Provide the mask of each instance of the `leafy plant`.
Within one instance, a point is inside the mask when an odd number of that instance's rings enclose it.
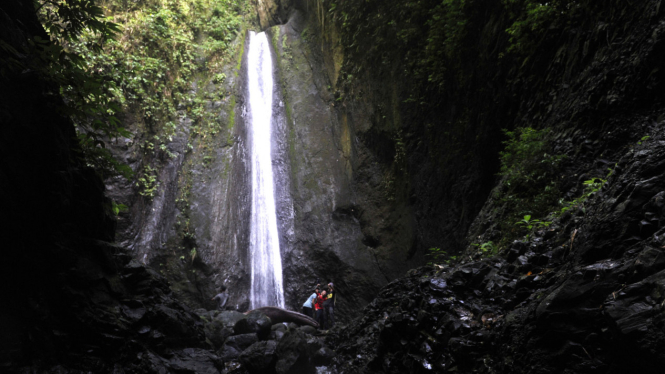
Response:
[[[531,219],[531,215],[525,215],[522,220],[519,221],[514,224],[519,225],[525,228],[530,231],[531,230],[535,228],[536,229],[547,227],[552,223],[548,221],[544,221],[537,219]]]
[[[83,152],[81,156],[89,165],[94,167],[102,174],[120,174],[130,179],[133,171],[127,166],[115,160],[106,148],[106,141],[121,136],[127,137],[132,135],[123,128],[116,116],[120,109],[115,101],[112,93],[116,89],[115,84],[102,75],[88,72],[86,57],[71,47],[86,36],[87,48],[92,51],[99,52],[119,34],[120,26],[104,17],[103,9],[92,0],[35,0],[35,10],[48,36],[34,35],[26,51],[9,50],[10,54],[25,52],[38,57],[30,60],[30,66],[7,64],[8,68],[20,70],[30,69],[40,74],[42,79],[55,85],[66,99],[63,105],[59,108],[63,114],[71,118],[76,125],[79,141]],[[5,69],[4,63],[2,70],[4,75]]]
[[[121,212],[123,212],[128,211],[128,207],[126,205],[122,204],[118,204],[114,201],[112,201],[112,209],[113,213],[117,216]]]
[[[551,0],[547,1],[537,0],[502,0],[503,5],[510,13],[513,19],[513,23],[506,29],[506,33],[510,36],[510,45],[507,51],[523,55],[531,54],[543,40],[543,36],[551,29],[562,25],[568,20],[573,17],[576,12],[582,8],[582,1],[576,0]]]
[[[522,183],[533,183],[542,180],[549,171],[550,166],[556,166],[565,156],[558,156],[547,154],[547,145],[546,136],[550,133],[548,129],[539,130],[528,127],[524,127],[513,131],[503,130],[508,139],[502,143],[505,145],[504,151],[499,152],[501,163],[500,175],[505,176],[507,185]]]
[[[593,195],[600,190],[607,181],[606,179],[598,178],[592,178],[592,179],[584,181],[583,184],[585,187],[583,194],[579,197],[571,201],[567,202],[560,201],[563,206],[558,213],[558,215],[561,215],[567,211],[574,208],[582,208],[584,212],[586,201]],[[613,171],[612,172],[611,168],[607,178],[611,175]]]
[[[448,256],[447,251],[443,250],[440,248],[429,248],[428,251],[429,253],[426,254],[427,257],[430,257],[431,261],[426,264],[431,265],[443,263],[448,264],[457,259],[457,256]]]
[[[586,193],[591,194],[596,192],[602,188],[602,187],[607,181],[606,179],[598,178],[592,178],[592,179],[584,181],[583,184],[585,188]]]
[[[137,179],[136,186],[139,187],[139,194],[150,199],[154,198],[158,187],[159,187],[159,183],[157,180],[156,169],[152,168],[150,165],[146,165],[143,170],[142,175]]]
[[[501,167],[499,175],[504,177],[503,186],[495,192],[495,198],[503,205],[503,217],[499,225],[503,234],[502,243],[510,242],[521,234],[527,226],[535,224],[529,222],[532,216],[545,216],[557,206],[560,194],[557,182],[557,171],[560,164],[566,157],[559,155],[552,155],[548,152],[549,148],[547,140],[548,130],[538,130],[527,127],[511,131],[503,130],[508,139],[504,141],[505,148],[500,154]],[[512,224],[517,221],[521,222],[519,228]],[[526,216],[530,218],[525,221]]]
[[[208,129],[199,123],[207,120],[213,132],[218,131],[214,122],[202,115],[205,100],[196,101],[190,85],[200,71],[222,83],[225,77],[220,68],[232,58],[232,41],[241,30],[242,14],[247,12],[249,2],[244,0],[146,0],[138,3],[121,0],[36,0],[42,22],[49,33],[51,41],[35,36],[34,45],[48,63],[42,72],[57,83],[66,99],[67,106],[63,111],[75,120],[87,163],[101,170],[114,170],[130,178],[132,173],[130,168],[114,160],[105,143],[117,136],[131,137],[116,117],[120,112],[131,112],[138,122],[139,130],[163,136],[171,141],[176,129],[178,105],[186,104],[198,114],[194,118],[199,129]],[[205,52],[205,66],[199,66],[195,58]],[[170,158],[177,156],[161,145],[156,143]]]
[[[226,79],[226,74],[222,73],[218,73],[220,74],[216,74],[213,79],[213,82],[217,84],[220,83],[224,82]]]
[[[483,255],[491,256],[495,256],[499,251],[499,247],[494,244],[492,240],[481,244],[477,243],[472,243],[471,245],[478,248]]]
[[[527,230],[526,238],[528,239],[532,230],[536,230],[550,226],[551,222],[549,221],[544,221],[537,219],[531,219],[531,215],[525,215],[522,220],[515,223],[515,224]]]

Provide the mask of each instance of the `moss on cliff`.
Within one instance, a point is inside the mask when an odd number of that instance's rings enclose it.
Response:
[[[560,88],[564,91],[574,83],[571,78],[588,68],[594,52],[609,44],[601,36],[620,41],[627,28],[607,32],[606,25],[619,19],[630,20],[643,12],[649,17],[659,14],[659,7],[651,3],[636,8],[617,0],[602,5],[592,1],[556,1],[547,3],[528,0],[511,0],[491,2],[468,0],[384,1],[370,0],[361,2],[308,2],[311,21],[306,30],[321,47],[327,64],[335,67],[340,55],[344,57],[336,84],[335,98],[340,99],[342,118],[352,118],[351,137],[360,141],[381,164],[386,195],[397,203],[413,204],[420,213],[418,247],[422,251],[429,247],[437,247],[444,236],[449,248],[460,250],[465,246],[466,232],[500,176],[500,153],[507,137],[502,130],[564,126],[556,117],[553,100],[562,102],[561,96],[547,96]],[[548,162],[551,169],[536,182],[526,178],[498,190],[495,201],[503,203],[502,214],[494,217],[505,222],[500,231],[515,231],[514,220],[527,214],[542,217],[557,208],[558,200],[579,190],[563,173],[569,162]],[[550,142],[524,164],[537,164],[552,157],[556,135],[545,139]],[[610,96],[600,92],[591,101],[605,107],[611,106]],[[588,122],[576,111],[570,119],[576,123]],[[594,104],[580,96],[580,103]]]

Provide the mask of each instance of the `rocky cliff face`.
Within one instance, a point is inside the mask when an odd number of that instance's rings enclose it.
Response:
[[[386,154],[377,155],[360,141],[353,127],[359,125],[349,118],[356,115],[365,121],[363,109],[354,110],[353,114],[342,113],[333,93],[340,67],[340,47],[329,49],[330,40],[321,45],[315,4],[258,2],[259,23],[264,26],[285,23],[268,29],[275,63],[274,131],[273,158],[277,178],[276,187],[287,305],[297,310],[318,279],[322,282],[334,281],[344,294],[340,301],[341,318],[347,318],[372,299],[382,286],[409,268],[423,262],[422,253],[413,253],[412,213],[407,204],[395,201],[393,187],[386,187],[385,176],[390,173],[383,165]],[[225,283],[231,291],[229,304],[242,311],[248,307],[249,270],[248,266],[249,202],[246,79],[247,32],[236,40],[236,62],[225,71],[227,78],[221,85],[201,80],[191,87],[200,96],[207,97],[207,93],[224,92],[219,101],[209,100],[206,111],[220,124],[221,132],[202,137],[190,135],[193,123],[185,102],[179,110],[181,118],[177,132],[168,143],[169,157],[159,151],[149,154],[142,145],[151,138],[136,127],[137,136],[116,148],[116,154],[140,172],[148,161],[158,166],[156,195],[149,200],[136,188],[119,180],[108,181],[111,197],[130,206],[130,213],[121,214],[118,234],[120,243],[132,249],[137,260],[150,264],[172,281],[173,287],[190,306],[213,306],[206,301],[215,293],[215,287]],[[372,110],[372,103],[362,106]]]
[[[582,180],[605,176],[609,166],[617,173],[627,165],[637,170],[643,167],[639,159],[657,151],[658,143],[644,142],[652,150],[628,151],[647,135],[652,141],[660,120],[657,66],[659,51],[658,4],[650,3],[638,8],[610,14],[613,23],[630,25],[620,32],[592,22],[563,34],[557,51],[513,74],[507,87],[496,87],[466,104],[453,101],[442,104],[442,119],[410,114],[397,76],[382,82],[371,76],[354,86],[366,99],[341,102],[334,95],[342,58],[334,25],[320,28],[320,19],[303,2],[286,24],[270,29],[277,62],[280,91],[275,96],[286,108],[280,127],[288,153],[289,186],[294,202],[294,236],[283,237],[287,299],[296,306],[310,279],[331,277],[347,293],[340,309],[346,315],[373,297],[382,284],[422,261],[422,249],[445,242],[449,250],[462,250],[467,243],[497,240],[497,221],[501,220],[501,203],[488,197],[498,169],[499,129],[540,123],[553,129],[554,151],[568,157],[560,171],[563,194],[568,200],[580,195]],[[636,288],[657,289],[658,256],[649,236],[659,229],[657,185],[625,175],[608,180],[615,196],[637,196],[641,201],[613,204],[622,212],[612,218],[608,206],[569,212],[527,241],[514,244],[494,263],[472,263],[452,272],[416,273],[418,281],[404,280],[389,288],[365,311],[370,316],[354,323],[346,336],[341,362],[352,362],[351,370],[389,370],[391,363],[402,362],[405,347],[418,352],[395,370],[426,371],[432,365],[470,370],[513,370],[519,364],[527,371],[544,363],[544,371],[561,370],[560,363],[573,357],[577,371],[630,367],[643,352],[659,345],[659,332],[637,338],[638,347],[628,355],[622,353],[623,337],[635,331],[616,327],[630,320],[640,332],[656,330],[649,320],[658,311],[653,295],[640,294],[646,304],[633,314],[632,302],[616,302],[616,291],[628,286],[622,281],[646,262],[649,270],[632,280]],[[507,362],[486,362],[482,368],[473,365],[488,354],[510,357]],[[624,217],[625,205],[641,206],[653,197],[643,213]],[[413,126],[424,119],[448,124],[460,122],[460,127]],[[492,18],[482,37],[491,39],[502,21]],[[623,187],[648,186],[644,192],[619,192]],[[538,353],[530,356],[524,352],[539,341]],[[481,113],[478,119],[461,118],[464,112]],[[556,312],[541,300],[549,297],[558,307]],[[427,331],[418,337],[407,334],[415,328]],[[605,322],[588,328],[588,321],[600,318]],[[564,330],[553,328],[550,319],[558,319]],[[394,288],[422,290],[404,295]],[[367,354],[355,362],[350,357],[360,352]],[[464,256],[478,257],[473,246]],[[392,345],[395,337],[404,335],[399,345]],[[573,250],[576,241],[588,249]],[[439,354],[446,346],[453,352],[449,355]],[[659,156],[646,163],[657,167]],[[606,192],[601,192],[589,204],[599,201]],[[638,241],[644,248],[628,250]],[[394,167],[405,161],[407,171]],[[601,296],[586,299],[587,291]],[[385,315],[396,302],[400,307]],[[469,308],[459,301],[471,300]],[[374,321],[387,319],[387,325]]]
[[[363,316],[332,339],[338,347],[339,372],[440,372],[519,373],[534,372],[619,373],[633,370],[654,373],[662,371],[663,326],[661,286],[663,275],[661,194],[665,179],[660,169],[662,162],[662,81],[657,63],[662,55],[662,12],[658,0],[634,7],[618,2],[607,3],[604,11],[578,25],[556,31],[555,43],[547,47],[551,54],[545,53],[523,71],[513,70],[510,90],[520,87],[513,125],[528,126],[539,123],[551,129],[552,152],[565,156],[558,173],[563,201],[577,201],[541,219],[548,222],[511,244],[497,256],[482,260],[487,254],[473,245],[464,250],[461,260],[441,269],[422,268],[388,285],[363,312]],[[484,243],[501,240],[501,221],[506,219],[502,195],[508,188],[505,180],[499,181],[467,232],[467,243]],[[591,194],[583,195],[584,181],[596,178],[607,180]],[[472,172],[464,174],[468,181],[479,181]],[[622,25],[618,30],[608,25]]]
[[[580,178],[596,176],[620,156],[610,148],[628,144],[626,137],[603,108],[628,105],[618,99],[632,92],[636,97],[651,98],[628,85],[629,79],[608,89],[607,76],[620,76],[619,52],[599,42],[607,27],[591,22],[578,29],[564,31],[557,54],[544,52],[516,69],[494,61],[508,39],[499,31],[509,27],[499,8],[485,10],[475,22],[485,25],[479,32],[478,69],[469,87],[458,87],[459,97],[439,93],[428,98],[438,103],[423,110],[412,101],[408,75],[401,74],[398,66],[366,71],[351,80],[348,69],[354,65],[339,25],[315,1],[280,2],[257,1],[258,29],[268,26],[275,60],[275,120],[277,136],[274,146],[275,167],[279,170],[278,193],[293,200],[280,199],[279,215],[287,304],[296,309],[316,280],[336,282],[342,292],[342,315],[351,315],[371,300],[382,286],[416,266],[424,264],[427,248],[442,247],[451,254],[463,251],[469,244],[501,240],[502,205],[495,199],[485,204],[497,179],[501,129],[537,125],[557,129],[551,136],[556,154],[568,156],[560,171],[561,196],[570,199],[580,195]],[[193,140],[188,133],[191,123],[185,105],[181,108],[182,120],[170,151],[178,155],[175,159],[163,157],[158,193],[151,201],[136,195],[136,189],[110,187],[118,200],[130,203],[133,212],[121,219],[119,235],[124,245],[133,248],[136,258],[161,269],[191,306],[205,305],[217,285],[226,284],[232,289],[231,304],[240,309],[247,308],[248,270],[248,181],[244,78],[244,36],[236,41],[237,65],[229,66],[224,84],[199,83],[191,88],[199,93],[224,91],[221,101],[209,100],[208,111],[221,124],[222,132]],[[655,68],[650,52],[641,51],[643,69],[632,75],[652,92],[655,76],[644,73]],[[569,91],[580,81],[588,92],[598,92],[590,102],[581,91]],[[142,140],[137,138],[124,154],[130,162]],[[611,126],[610,135],[591,127]],[[649,32],[642,26],[635,26],[634,34]],[[599,115],[589,127],[591,113]],[[589,58],[575,59],[579,51]],[[630,37],[619,32],[614,39]],[[360,42],[370,45],[369,35]],[[647,42],[641,48],[656,48]],[[579,34],[589,38],[582,44]]]
[[[119,216],[118,242],[132,250],[134,258],[153,267],[170,280],[173,288],[188,305],[214,307],[209,300],[217,291],[217,286],[224,284],[230,288],[230,305],[246,311],[248,304],[249,275],[248,254],[250,200],[248,148],[246,126],[246,65],[247,29],[232,42],[233,60],[224,69],[224,81],[215,83],[207,75],[199,75],[191,85],[190,95],[203,102],[205,120],[196,120],[192,110],[194,103],[189,101],[181,102],[177,109],[178,121],[175,134],[164,140],[165,149],[159,150],[151,132],[142,127],[130,126],[135,133],[134,139],[125,139],[113,152],[139,173],[148,165],[154,168],[155,196],[142,196],[137,181],[127,182],[118,178],[107,181],[110,197],[129,206],[130,211]],[[206,62],[203,54],[199,61],[201,70]],[[129,124],[134,123],[130,115],[124,120]],[[215,130],[203,130],[206,126]]]
[[[653,128],[654,139],[629,150],[618,160],[615,173],[585,208],[557,219],[546,229],[538,230],[529,239],[514,242],[503,255],[483,260],[465,260],[455,266],[440,269],[420,268],[389,284],[349,327],[330,337],[331,344],[337,347],[337,368],[343,373],[410,373],[431,372],[528,373],[532,372],[619,373],[634,371],[659,374],[665,359],[660,352],[665,344],[663,313],[663,287],[665,260],[662,250],[663,190],[662,160],[665,143],[659,134],[662,124]]]
[[[506,19],[492,7],[481,13],[479,38],[484,57],[470,87],[459,87],[460,98],[441,93],[430,98],[438,103],[425,111],[409,100],[408,79],[396,66],[365,72],[351,80],[347,66],[354,63],[342,31],[314,2],[258,2],[258,22],[268,29],[275,60],[275,166],[279,171],[278,194],[292,198],[278,207],[288,307],[296,310],[316,280],[335,281],[339,294],[338,314],[348,325],[332,330],[327,344],[337,350],[336,369],[341,372],[624,372],[635,369],[651,374],[663,366],[663,224],[664,154],[661,59],[663,52],[661,1],[634,5],[612,0],[594,17],[548,32],[549,48],[518,65],[490,64],[492,53],[506,43]],[[224,370],[219,355],[248,350],[244,357],[248,371],[255,356],[269,359],[264,368],[276,366],[277,331],[266,342],[239,333],[230,339],[229,321],[212,312],[205,327],[188,306],[207,306],[216,285],[229,284],[233,309],[248,308],[247,223],[249,205],[244,75],[246,33],[236,40],[236,59],[224,82],[194,81],[191,89],[200,95],[219,125],[219,132],[189,137],[194,127],[186,102],[178,109],[181,121],[166,149],[145,154],[146,134],[119,141],[116,153],[138,171],[151,162],[160,165],[154,197],[141,196],[133,184],[108,180],[109,196],[132,207],[118,221],[117,241],[131,250],[132,261],[120,247],[100,241],[113,241],[113,224],[99,179],[72,154],[76,147],[71,124],[54,110],[60,103],[52,88],[29,70],[2,78],[2,205],[8,208],[2,224],[11,245],[3,262],[3,298],[11,307],[2,309],[4,338],[1,360],[6,368],[41,367],[56,370],[126,370],[135,372]],[[547,142],[562,161],[557,167],[557,187],[568,208],[540,218],[547,223],[508,243],[494,257],[469,243],[499,242],[504,234],[506,180],[497,177],[501,127],[550,127]],[[25,45],[26,36],[42,32],[26,5],[3,9],[2,39]],[[441,247],[462,257],[450,266],[418,268],[428,247]],[[310,337],[290,326],[290,334],[304,353]],[[584,180],[605,179],[592,193],[584,194]],[[316,353],[299,363],[313,371]]]
[[[165,279],[131,259],[125,249],[113,245],[115,224],[101,178],[83,162],[72,122],[61,114],[64,105],[57,86],[43,74],[43,63],[30,45],[29,40],[36,34],[48,40],[34,13],[34,2],[19,1],[0,7],[0,37],[3,43],[2,62],[13,60],[17,65],[3,65],[0,113],[3,134],[0,141],[2,155],[1,168],[3,259],[0,269],[2,288],[0,362],[3,372],[58,372],[65,373],[122,371],[153,372],[175,366],[187,370],[197,366],[203,369],[215,368],[220,362],[207,348],[201,322],[192,312],[174,299]]]

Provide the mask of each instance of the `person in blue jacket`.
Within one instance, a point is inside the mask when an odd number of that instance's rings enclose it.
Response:
[[[310,317],[314,318],[314,312],[313,310],[314,306],[313,304],[317,296],[317,294],[321,291],[318,287],[314,290],[316,291],[311,295],[309,297],[303,305],[302,308],[302,313]]]

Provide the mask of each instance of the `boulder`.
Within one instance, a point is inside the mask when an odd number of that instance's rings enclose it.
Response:
[[[306,325],[307,326],[302,326],[298,329],[301,331],[307,334],[311,335],[315,335],[317,332],[316,328]]]
[[[223,368],[223,362],[216,356],[207,350],[187,348],[180,351],[175,352],[169,361],[172,371],[178,373],[214,374],[219,373]]]
[[[236,323],[242,319],[245,318],[245,314],[235,311],[222,311],[215,315],[214,318],[215,321],[218,321],[224,325],[224,327],[228,327],[233,328]]]
[[[335,355],[334,351],[327,347],[322,347],[314,353],[310,359],[311,363],[316,367],[321,366],[325,366],[330,365]]]
[[[232,361],[238,359],[241,353],[238,349],[232,346],[224,345],[218,350],[217,354],[222,360],[227,361]]]
[[[310,364],[308,354],[308,340],[309,336],[302,331],[295,329],[287,332],[282,338],[277,346],[277,362],[275,366],[275,370],[277,374],[296,373],[310,373],[314,371],[314,366]]]
[[[284,335],[285,333],[284,331],[274,330],[276,331],[271,331],[271,332],[268,339],[271,340],[280,341]]]
[[[271,328],[271,330],[276,331],[280,331],[284,332],[287,330],[287,326],[283,323],[276,323],[278,324],[274,324]]]
[[[277,342],[268,340],[270,341],[261,341],[252,345],[240,354],[239,360],[245,368],[251,374],[270,374],[275,372],[276,352]]]
[[[232,328],[225,327],[221,324],[215,321],[209,324],[206,324],[205,333],[208,340],[217,350],[223,345],[227,338],[234,334]]]
[[[259,339],[264,340],[269,336],[273,324],[269,317],[262,313],[257,311],[251,311],[243,318],[238,320],[235,324],[233,328],[235,335],[253,333],[257,335]]]
[[[259,341],[255,333],[251,333],[247,334],[236,335],[229,337],[226,341],[224,345],[226,346],[230,346],[236,349],[241,352],[248,348],[250,346]]]

